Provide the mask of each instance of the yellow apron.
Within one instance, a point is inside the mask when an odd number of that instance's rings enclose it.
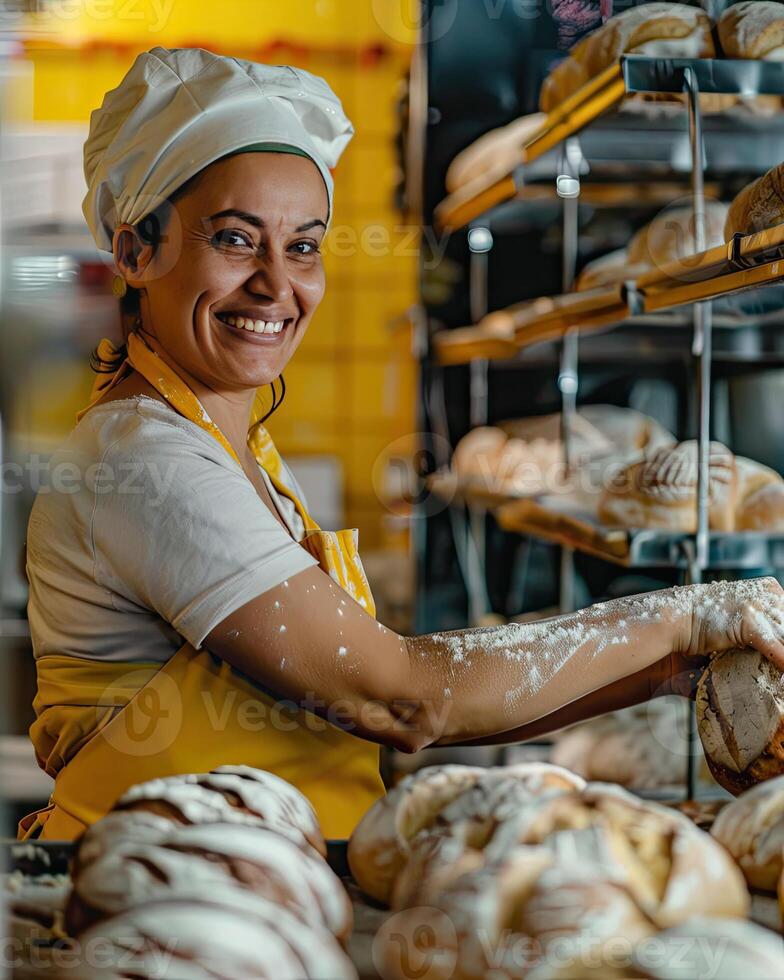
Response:
[[[34,704],[36,720],[29,730],[40,766],[56,780],[49,806],[22,819],[18,832],[21,839],[73,839],[112,808],[117,798],[130,786],[152,778],[190,772],[202,772],[223,764],[244,764],[271,771],[295,785],[312,802],[327,838],[347,838],[366,810],[385,792],[379,770],[379,747],[339,729],[305,708],[274,699],[220,658],[185,643],[166,664],[114,663],[55,655],[37,659],[38,690]],[[257,423],[249,429],[248,444],[278,492],[292,501],[304,523],[305,535],[301,543],[325,571],[373,616],[376,610],[357,550],[357,530],[321,531],[294,494],[282,484],[282,461],[268,433]],[[98,377],[91,401],[79,418],[106,392],[135,369],[180,413],[212,434],[236,460],[235,452],[188,386],[141,338],[130,335],[126,360],[110,379]],[[107,354],[109,341],[101,341]]]

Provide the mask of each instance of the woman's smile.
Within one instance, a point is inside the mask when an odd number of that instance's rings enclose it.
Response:
[[[220,324],[242,339],[267,345],[279,345],[291,333],[295,323],[295,317],[259,318],[237,312],[224,312],[212,315]]]

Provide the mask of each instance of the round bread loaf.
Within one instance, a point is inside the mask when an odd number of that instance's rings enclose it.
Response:
[[[784,849],[784,776],[773,778],[750,789],[728,805],[719,813],[711,829],[711,834],[728,850],[740,867],[749,885],[753,888],[769,892],[776,892],[782,872]]]
[[[682,276],[687,279],[691,268],[690,259],[697,251],[694,211],[691,206],[666,208],[632,237],[627,249],[627,263],[632,268],[660,268],[682,260]],[[724,240],[724,228],[728,213],[728,206],[722,202],[709,200],[705,204],[704,220],[706,249],[722,244]]]
[[[764,531],[779,532],[784,531],[784,482],[775,482],[761,487],[750,494],[744,499],[738,508],[736,516],[736,531]]]
[[[106,980],[132,977],[136,980],[253,980],[324,980],[356,980],[357,973],[329,931],[311,928],[284,908],[242,890],[216,886],[207,894],[180,895],[176,900],[151,901],[103,921],[81,934],[79,948],[85,960],[75,970],[80,980]]]
[[[628,9],[610,18],[604,25],[589,36],[583,59],[589,77],[594,77],[619,60],[622,54],[629,53],[660,57],[710,58],[715,56],[711,19],[699,8],[680,3],[652,2]]]
[[[557,789],[570,789],[584,781],[562,769],[542,763],[524,763],[513,767],[486,768],[451,765],[427,767],[407,777],[369,810],[355,830],[349,843],[348,856],[351,871],[361,889],[376,900],[389,903],[396,879],[408,860],[413,839],[424,831],[444,832],[455,819],[462,821],[462,834],[468,835],[467,825],[482,825],[486,808],[479,816],[467,805],[456,804],[450,811],[450,822],[442,818],[447,807],[482,781],[484,787],[501,779],[522,784],[531,795]],[[487,807],[483,790],[470,797],[477,807]]]
[[[73,880],[73,889],[68,905],[66,917],[69,935],[78,935],[97,921],[155,899],[175,900],[178,895],[202,891],[209,894],[212,887],[237,885],[288,908],[306,923],[328,929],[342,941],[347,939],[352,923],[352,907],[344,887],[328,865],[314,849],[309,856],[286,837],[272,830],[226,824],[212,824],[203,826],[175,827],[157,844],[140,843],[115,838],[110,848],[87,863],[82,859]]]
[[[742,189],[730,205],[724,230],[724,238],[728,241],[736,234],[748,235],[768,229],[784,222],[784,164],[780,164]]]
[[[457,155],[450,165],[446,175],[446,186],[450,194],[479,178],[491,179],[495,174],[500,179],[508,174],[511,169],[523,162],[522,147],[541,127],[545,117],[543,113],[534,113],[517,119],[505,126],[486,133]]]
[[[756,651],[730,649],[714,656],[699,679],[696,704],[698,728],[708,765],[717,781],[735,795],[784,771],[784,677],[772,663]]]
[[[454,472],[463,477],[479,477],[490,480],[495,473],[500,456],[507,442],[507,436],[501,429],[490,426],[481,426],[471,430],[459,441],[454,451],[451,465]]]
[[[156,779],[131,787],[118,801],[115,808],[121,811],[141,810],[163,816],[177,823],[202,824],[217,822],[269,826],[303,841],[325,856],[326,845],[313,807],[299,790],[273,773],[244,766],[223,766],[209,773],[179,775]]]
[[[621,936],[629,944],[655,933],[655,927],[615,875],[614,867],[607,875],[589,857],[586,865],[577,858],[563,862],[543,848],[517,847],[502,860],[462,875],[428,905],[405,910],[393,917],[394,935],[380,934],[384,977],[411,977],[405,966],[412,961],[417,963],[430,946],[428,980],[484,980],[490,977],[521,978],[554,955],[561,961],[591,943],[594,950]]]
[[[586,264],[576,279],[574,289],[579,292],[624,282],[629,279],[634,279],[642,272],[646,270],[642,267],[636,269],[630,266],[626,248],[620,248],[601,256]]]
[[[545,79],[540,90],[539,105],[542,113],[550,113],[559,107],[568,97],[576,92],[588,81],[590,77],[581,59],[586,47],[584,41],[573,48],[570,54],[556,65]]]
[[[641,462],[632,464],[621,471],[602,495],[598,511],[600,520],[606,524],[624,527],[659,528],[690,533],[696,531],[697,513],[698,446],[696,441],[687,441],[672,447],[661,448]],[[738,474],[733,454],[720,443],[711,443],[709,465],[709,522],[712,530],[729,531],[734,529],[738,490]]]
[[[717,22],[717,30],[722,50],[726,58],[783,61],[784,57],[784,4],[767,0],[743,0],[728,7]]]
[[[592,78],[597,76],[626,53],[644,54],[657,57],[676,57],[709,58],[715,55],[710,20],[702,10],[679,3],[655,2],[631,8],[610,18],[606,23],[583,39],[569,51],[569,55],[553,69],[543,83],[540,93],[540,107],[543,112],[551,112]]]
[[[595,827],[605,838],[604,852],[612,857],[611,865],[621,870],[615,877],[624,883],[641,909],[662,929],[696,914],[746,917],[749,910],[749,898],[741,873],[724,849],[680,813],[640,799],[614,785],[590,784],[582,791],[534,799],[515,816],[500,826],[485,849],[488,862],[500,860],[519,844],[543,845],[555,853],[567,856],[574,851],[577,831],[590,839],[583,831]],[[600,854],[600,848],[595,844],[582,848],[585,861],[593,851]]]
[[[427,904],[431,896],[437,895],[465,871],[480,867],[484,862],[484,850],[498,828],[525,807],[532,797],[582,788],[586,784],[579,776],[549,764],[528,762],[515,766],[490,768],[478,783],[458,796],[440,812],[436,820],[410,841],[406,862],[395,880],[390,902],[394,909],[416,904]]]

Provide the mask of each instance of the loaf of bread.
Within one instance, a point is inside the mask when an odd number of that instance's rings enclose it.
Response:
[[[784,678],[777,668],[761,654],[751,650],[728,650],[713,656],[700,679],[697,696],[697,713],[698,729],[708,764],[716,780],[735,796],[758,783],[784,773]]]
[[[711,20],[701,8],[680,3],[654,2],[632,7],[610,18],[604,25],[589,36],[583,60],[589,77],[595,77],[625,54],[635,54],[666,58],[710,58],[715,56]]]
[[[653,2],[630,8],[612,17],[602,26],[580,41],[570,52],[568,57],[553,70],[543,84],[540,96],[540,109],[549,113],[588,81],[600,74],[624,54],[642,54],[657,57],[711,58],[715,55],[710,18],[699,8],[679,3]]]
[[[629,264],[626,247],[612,251],[586,264],[576,279],[574,286],[575,291],[581,292],[610,285],[614,285],[636,277],[646,271],[644,267],[632,268]]]
[[[767,0],[744,0],[728,7],[717,22],[717,30],[722,50],[726,58],[783,61],[784,57],[784,4]]]
[[[349,865],[356,882],[365,893],[382,903],[390,903],[396,879],[409,859],[413,838],[434,830],[441,833],[456,820],[462,821],[460,844],[469,837],[469,825],[480,827],[487,811],[486,788],[499,780],[516,782],[524,787],[530,795],[582,785],[583,781],[558,767],[537,763],[525,763],[512,767],[485,768],[453,765],[428,767],[408,776],[367,812],[351,837],[348,850]],[[457,799],[480,784],[484,787],[461,804]],[[452,803],[448,821],[443,814]]]
[[[508,174],[514,167],[523,163],[522,147],[540,129],[545,118],[544,113],[534,113],[515,120],[507,125],[484,134],[457,155],[449,166],[446,176],[446,188],[451,194],[479,178],[486,180],[496,176],[500,179]]]
[[[660,929],[675,925],[692,915],[698,914],[740,917],[748,916],[749,900],[742,874],[724,849],[682,815],[670,809],[640,799],[617,786],[590,784],[583,790],[535,799],[499,827],[485,850],[488,863],[501,860],[519,844],[545,846],[555,854],[568,855],[575,845],[574,834],[596,827],[617,867],[616,880],[622,880],[638,905]]]
[[[525,762],[515,766],[491,768],[475,786],[467,790],[445,807],[431,827],[424,829],[410,841],[406,862],[397,877],[391,894],[390,905],[394,908],[428,904],[464,872],[483,866],[485,859],[484,850],[500,826],[521,811],[534,796],[582,787],[585,783],[572,773],[548,764]]]
[[[115,805],[118,811],[143,811],[161,816],[180,824],[232,823],[269,826],[316,849],[322,856],[326,854],[326,845],[314,810],[304,795],[289,783],[269,772],[245,766],[223,766],[209,773],[177,775],[153,780],[131,787]]]
[[[452,471],[474,489],[501,494],[532,495],[544,492],[556,485],[563,468],[562,450],[559,441],[543,439],[524,440],[509,436],[498,427],[479,427],[470,431],[455,447],[452,462]]]
[[[679,532],[695,532],[697,520],[698,447],[696,441],[688,441],[673,447],[658,450],[639,463],[635,463],[620,471],[602,494],[598,511],[600,520],[605,524],[624,527],[657,528]],[[709,466],[709,522],[712,530],[729,531],[734,529],[738,490],[738,476],[734,455],[720,443],[711,443]]]
[[[724,808],[713,823],[711,833],[727,850],[738,864],[751,888],[774,893],[778,889],[784,861],[784,775],[766,781],[745,792]]]
[[[748,235],[768,229],[784,222],[784,164],[779,164],[762,176],[746,186],[734,199],[730,206],[724,230],[725,240],[729,241],[736,234]]]
[[[667,207],[657,214],[655,218],[636,233],[629,243],[627,250],[627,261],[630,268],[659,268],[678,261],[686,260],[683,264],[684,275],[688,275],[690,258],[698,252],[696,240],[694,209],[690,206]],[[719,201],[707,200],[705,204],[704,220],[705,232],[705,249],[724,243],[724,228],[729,206]]]
[[[603,873],[597,848],[603,845],[590,832],[582,837],[586,848],[576,851],[570,860],[560,860],[543,848],[516,848],[501,861],[462,875],[431,904],[398,912],[391,921],[395,929],[381,929],[376,941],[385,977],[410,978],[410,963],[428,963],[428,980],[486,980],[490,977],[522,978],[552,957],[561,960],[589,943],[594,952],[612,940],[633,943],[654,934],[655,928],[616,874],[616,864],[612,859]]]
[[[89,862],[82,856],[73,878],[73,890],[68,904],[66,919],[69,934],[76,937],[97,921],[155,900],[176,900],[181,894],[210,893],[213,887],[239,886],[290,910],[307,924],[327,929],[343,942],[347,939],[352,925],[352,908],[344,887],[323,858],[314,849],[307,855],[287,837],[266,828],[217,823],[190,827],[175,826],[157,843],[139,843],[115,837],[103,853],[93,851]]]
[[[329,931],[308,926],[285,908],[240,889],[214,887],[207,894],[199,893],[143,904],[97,924],[83,933],[76,951],[63,960],[82,959],[73,973],[81,980],[107,980],[132,976],[135,980],[203,980],[208,977],[217,980],[319,980],[358,980],[354,967]]]
[[[543,113],[549,113],[555,110],[571,95],[578,91],[591,78],[583,61],[587,46],[587,37],[571,49],[570,53],[553,68],[545,79],[540,90],[539,106]]]
[[[571,728],[557,736],[550,758],[552,762],[577,773],[589,781],[614,783],[635,791],[659,789],[684,785],[686,780],[687,759],[685,739],[679,738],[679,719],[684,723],[686,704],[680,699],[666,699],[667,710],[653,710],[655,705],[661,706],[664,698],[650,703],[646,711],[624,711],[600,717]]]
[[[736,519],[736,531],[771,531],[780,532],[784,531],[784,481],[778,481],[763,486],[746,496],[738,508]]]

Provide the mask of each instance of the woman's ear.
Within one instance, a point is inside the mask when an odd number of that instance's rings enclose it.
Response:
[[[127,223],[120,225],[115,229],[113,239],[113,253],[118,270],[129,285],[139,289],[144,287],[146,279],[146,275],[155,252],[153,245],[142,240],[136,227]]]

